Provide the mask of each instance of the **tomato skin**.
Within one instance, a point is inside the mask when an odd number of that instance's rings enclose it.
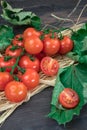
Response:
[[[27,37],[29,37],[33,35],[34,35],[38,37],[42,34],[34,28],[30,27],[32,28],[28,28],[24,30],[23,35],[24,39]]]
[[[52,57],[47,56],[45,57],[41,60],[41,64],[40,64],[42,72],[48,76],[52,76],[56,75],[59,69],[59,65],[58,61],[52,58]]]
[[[27,88],[22,82],[16,81],[12,81],[8,83],[5,88],[5,95],[8,100],[12,102],[17,102],[15,103],[23,101],[26,97],[27,95]]]
[[[65,37],[61,40],[60,45],[59,53],[61,54],[65,54],[69,52],[73,49],[74,44],[72,40],[67,36],[63,36]]]
[[[11,46],[12,45],[8,46],[5,52],[5,54],[9,56],[16,57],[20,56],[22,52],[22,48],[18,48],[14,50],[9,50],[13,47]]]
[[[79,102],[79,96],[78,95],[73,89],[69,88],[65,88],[60,94],[58,99],[61,105],[66,108],[71,109],[77,106]]]
[[[10,74],[9,72],[0,72],[0,91],[2,91],[6,88],[5,87],[7,84],[8,83],[13,80],[13,78]]]
[[[3,56],[1,57],[0,58],[0,68],[4,68],[5,66],[6,70],[4,71],[10,72],[12,68],[12,66],[16,63],[16,59],[14,58],[12,58],[7,61],[4,60],[4,56]]]
[[[46,37],[43,42],[44,42],[43,46],[44,45],[43,51],[46,55],[50,56],[54,55],[59,51],[60,47],[60,40],[59,40],[56,38],[54,38]]]
[[[22,68],[29,69],[33,69],[37,71],[38,72],[39,72],[40,66],[40,62],[35,56],[33,60],[32,59],[31,60],[29,56],[25,55],[21,57],[19,61],[19,66]]]
[[[48,32],[50,33],[44,35],[44,38],[53,38],[51,37],[57,38],[58,36],[56,32],[52,33],[52,31]]]
[[[35,70],[31,69],[27,69],[25,73],[22,75],[21,80],[27,87],[28,90],[31,90],[35,88],[35,86],[36,88],[38,84],[39,86],[39,79],[40,79],[39,75]]]
[[[37,54],[41,52],[43,48],[43,43],[37,36],[33,35],[29,37],[24,40],[24,47],[26,51],[30,54]]]
[[[38,58],[40,62],[41,61],[43,57],[44,58],[46,55],[43,51],[35,55],[37,58],[37,60]]]
[[[21,47],[25,46],[24,45],[23,35],[22,34],[18,34],[13,38],[12,43],[13,45],[17,45]]]

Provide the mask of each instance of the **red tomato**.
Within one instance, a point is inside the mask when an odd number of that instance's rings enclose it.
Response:
[[[43,52],[49,56],[55,55],[59,50],[60,46],[60,40],[56,39],[58,38],[52,38],[48,37],[46,38],[45,38],[43,42],[44,42],[43,45],[44,45]]]
[[[17,45],[23,47],[24,46],[23,35],[21,34],[17,34],[12,41],[13,46],[14,45]]]
[[[70,88],[65,88],[60,94],[58,99],[60,103],[63,107],[71,109],[69,108],[73,108],[77,106],[79,102],[79,97],[77,93],[72,89]]]
[[[24,47],[26,51],[30,54],[37,54],[41,52],[43,48],[43,42],[39,39],[40,38],[34,35],[31,36],[25,39],[24,43]]]
[[[12,66],[16,63],[16,59],[14,58],[12,58],[6,61],[4,60],[4,56],[2,57],[0,57],[0,68],[6,68],[6,71],[10,72],[12,68]]]
[[[29,69],[33,69],[37,71],[38,73],[39,71],[40,65],[40,61],[35,57],[30,58],[28,55],[25,55],[21,57],[19,61],[19,66],[22,68]]]
[[[0,72],[0,91],[2,91],[6,88],[5,87],[7,84],[8,83],[13,80],[13,78],[10,74],[9,72]]]
[[[63,36],[65,37],[61,40],[60,45],[59,53],[61,54],[65,54],[69,52],[73,49],[74,44],[72,40],[67,36]]]
[[[43,51],[35,55],[39,60],[39,61],[43,60],[41,59],[44,58],[46,55]]]
[[[48,38],[46,37],[51,38],[53,38],[51,37],[57,38],[58,36],[56,32],[52,33],[52,31],[48,32],[50,33],[44,35],[44,38]]]
[[[8,83],[5,88],[5,95],[8,100],[12,102],[18,102],[22,101],[26,98],[27,94],[27,87],[21,82],[16,81],[12,81]]]
[[[25,73],[23,74],[21,78],[22,82],[26,85],[28,90],[32,90],[33,89],[39,85],[39,79],[40,79],[39,75],[35,70],[31,69],[27,69]]]
[[[40,63],[42,72],[48,76],[53,76],[57,74],[59,68],[59,64],[58,61],[50,57],[47,56],[45,57],[41,60],[41,65]]]
[[[23,36],[25,40],[26,37],[29,37],[33,35],[38,36],[38,37],[42,34],[34,28],[31,27],[31,28],[24,29],[26,30],[23,32]]]
[[[18,48],[17,46],[10,46],[12,45],[8,46],[5,52],[5,54],[9,56],[16,57],[20,56],[22,52],[22,48]]]

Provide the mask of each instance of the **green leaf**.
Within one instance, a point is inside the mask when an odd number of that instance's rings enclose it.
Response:
[[[23,11],[23,9],[16,8],[12,8],[5,0],[1,0],[1,4],[3,13],[1,16],[10,23],[14,25],[27,25],[35,27],[36,29],[40,29],[41,25],[41,21],[39,17],[34,13],[33,13],[30,11]]]
[[[34,26],[36,26],[34,27],[40,30],[41,28],[39,24],[41,22],[39,17],[35,16],[31,18],[31,25]]]
[[[21,8],[19,9],[14,8],[16,9],[14,9],[9,5],[11,4],[8,4],[5,0],[1,0],[1,5],[4,9],[8,9],[14,12],[19,12],[24,9]]]
[[[54,119],[60,124],[66,124],[66,123],[71,121],[72,120],[74,115],[79,115],[80,113],[81,108],[82,110],[83,105],[87,103],[87,68],[86,64],[76,64],[78,65],[73,65],[66,68],[64,68],[60,69],[57,77],[56,82],[53,93],[52,98],[51,107],[51,111],[48,116],[53,119]],[[79,96],[80,100],[79,104],[74,108],[72,109],[67,109],[62,107],[62,105],[60,108],[60,105],[58,101],[58,97],[61,92],[64,88],[71,88],[76,91]]]
[[[5,49],[11,44],[11,40],[12,40],[14,36],[13,29],[10,27],[5,25],[1,25],[0,28],[0,52],[4,52]]]
[[[86,63],[87,65],[87,23],[85,24],[84,24],[82,28],[72,34],[71,38],[74,42],[74,47],[72,51],[73,52],[71,52],[66,55],[72,58],[72,59],[80,63]]]

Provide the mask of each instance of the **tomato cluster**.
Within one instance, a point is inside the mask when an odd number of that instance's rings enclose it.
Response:
[[[39,77],[39,72],[42,71],[45,75],[49,76],[53,76],[56,75],[59,69],[59,64],[57,60],[51,57],[58,54],[65,54],[73,49],[73,42],[68,36],[64,36],[62,40],[59,39],[57,31],[53,33],[51,29],[47,34],[45,31],[38,31],[34,28],[30,27],[30,28],[25,29],[23,33],[21,34],[17,34],[12,40],[12,41],[11,45],[7,47],[4,53],[0,58],[0,91],[5,91],[5,96],[6,94],[7,99],[13,102],[17,102],[21,101],[25,99],[27,95],[27,92],[30,91],[39,85],[40,75]]]

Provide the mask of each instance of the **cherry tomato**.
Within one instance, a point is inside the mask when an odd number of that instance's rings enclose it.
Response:
[[[26,85],[28,90],[32,90],[33,89],[39,85],[39,79],[40,79],[39,75],[35,70],[31,69],[27,69],[25,73],[23,74],[21,78],[22,82]]]
[[[60,40],[56,39],[58,38],[52,38],[48,37],[44,39],[44,43],[43,44],[44,46],[43,51],[46,55],[50,56],[54,55],[59,51],[60,45]]]
[[[1,58],[0,56],[0,68],[6,68],[6,70],[4,71],[10,72],[12,68],[12,66],[16,63],[16,59],[14,58],[8,59],[10,60],[5,60],[3,55]]]
[[[41,65],[40,63],[42,72],[48,76],[53,76],[57,74],[59,68],[59,64],[58,61],[50,57],[47,56],[45,57],[41,60]]]
[[[26,37],[29,37],[33,35],[38,36],[38,37],[42,34],[34,28],[30,27],[30,28],[25,29],[23,33],[24,40]]]
[[[22,82],[16,81],[12,81],[8,83],[5,88],[5,95],[8,100],[12,102],[18,102],[22,101],[26,98],[27,94],[27,88]]]
[[[24,45],[23,35],[21,34],[17,34],[12,41],[13,46],[14,45],[17,45],[23,47]]]
[[[61,54],[65,54],[69,52],[73,49],[74,44],[72,40],[67,36],[63,36],[65,37],[61,40],[60,45],[59,53]]]
[[[65,88],[60,94],[58,98],[59,101],[62,106],[69,109],[73,108],[77,106],[79,102],[79,96],[78,95],[73,89],[69,88]]]
[[[43,48],[43,42],[39,39],[40,38],[34,35],[31,36],[25,39],[24,43],[24,47],[26,51],[30,54],[37,54],[41,52]]]
[[[58,36],[56,32],[52,33],[52,31],[48,32],[50,33],[44,35],[44,38],[53,38],[51,37],[57,38]]]
[[[12,45],[8,46],[5,52],[5,54],[9,56],[16,57],[20,56],[22,52],[22,48],[18,48],[17,46],[10,46]]]
[[[10,74],[9,72],[0,72],[0,91],[3,91],[5,88],[6,84],[13,80],[13,78]]]
[[[30,57],[27,55],[25,55],[21,57],[19,61],[19,66],[22,68],[29,69],[33,69],[37,71],[38,73],[39,71],[40,65],[40,61],[35,57]]]
[[[43,60],[41,59],[44,58],[46,55],[43,51],[35,55],[39,60],[39,61]]]

